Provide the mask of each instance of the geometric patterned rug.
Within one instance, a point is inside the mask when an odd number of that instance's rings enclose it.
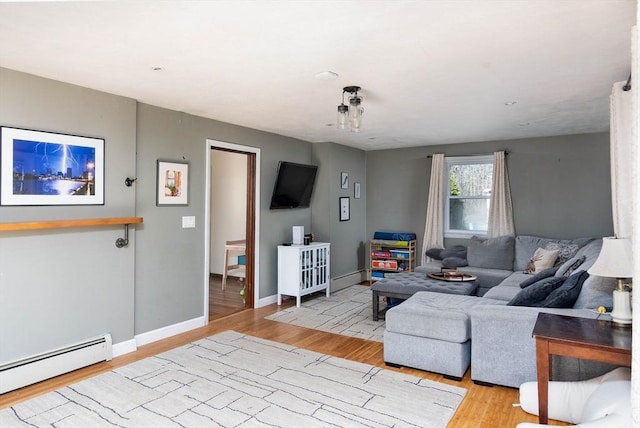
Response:
[[[465,389],[311,351],[230,331],[221,333],[82,381],[0,411],[0,427],[36,427],[53,426],[61,428],[82,427],[326,427],[446,427],[466,393]]]
[[[331,294],[328,299],[324,293],[312,296],[302,301],[300,309],[295,306],[279,311],[265,318],[274,321],[292,324],[303,327],[359,338],[382,342],[385,325],[384,320],[372,321],[372,293],[370,287],[362,285],[353,285]]]

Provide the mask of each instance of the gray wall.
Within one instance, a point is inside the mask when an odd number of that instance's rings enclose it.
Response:
[[[609,152],[609,133],[590,134],[438,146],[428,146],[404,149],[373,151],[367,152],[367,186],[369,190],[367,197],[367,236],[371,236],[377,230],[409,231],[417,233],[420,247],[424,231],[431,162],[427,156],[436,153],[443,153],[447,156],[485,154],[500,150],[508,150],[507,165],[509,173],[514,212],[516,234],[560,238],[572,238],[584,236],[610,236],[613,232],[611,206]],[[447,246],[460,240],[444,240]]]
[[[366,206],[366,157],[364,151],[332,143],[313,144],[312,149],[314,162],[323,166],[319,171],[318,184],[314,192],[312,207],[312,229],[318,241],[331,242],[331,276],[335,278],[365,268],[366,224],[367,219]],[[350,197],[350,221],[339,221],[339,197]],[[347,172],[349,176],[349,186],[346,190],[341,188],[341,172]],[[354,182],[361,182],[361,199],[354,199]]]
[[[195,318],[203,315],[204,253],[204,211],[206,152],[206,139],[262,148],[261,180],[260,235],[260,299],[276,293],[276,245],[291,240],[291,225],[310,226],[311,209],[281,210],[268,210],[269,203],[276,175],[278,161],[283,160],[304,163],[310,163],[311,144],[302,141],[210,120],[148,105],[138,104],[138,174],[140,182],[136,204],[137,213],[145,218],[144,227],[139,231],[136,252],[136,334]],[[188,207],[155,207],[155,163],[158,158],[190,161],[190,201]],[[185,215],[196,215],[196,229],[181,229],[181,218]]]
[[[124,234],[122,226],[4,233],[0,237],[0,362],[9,361],[107,332],[111,333],[116,344],[129,340],[137,335],[203,316],[205,190],[207,138],[261,149],[260,236],[260,299],[276,295],[277,279],[277,245],[291,240],[291,225],[302,225],[311,230],[312,209],[272,210],[268,209],[279,160],[312,163],[312,145],[307,142],[138,103],[133,100],[5,69],[0,69],[0,124],[4,125],[105,138],[105,205],[64,207],[0,207],[0,222],[140,216],[145,222],[130,229],[130,245],[118,250],[113,243]],[[156,163],[158,159],[185,160],[190,163],[190,190],[188,207],[156,207]],[[342,257],[338,271],[359,269],[354,258]],[[196,217],[196,228],[183,230],[180,219],[187,215]],[[359,239],[339,245],[344,254],[355,253]],[[356,167],[344,162],[339,169],[356,171],[365,169],[360,159],[355,159]],[[125,177],[138,177],[132,188],[124,185]],[[348,222],[352,225],[365,223],[362,211],[360,223]],[[340,146],[332,145],[329,150],[339,150]]]
[[[7,361],[108,332],[116,343],[132,339],[134,332],[134,253],[136,238],[135,227],[130,232],[129,248],[116,249],[115,240],[123,235],[122,225],[97,228],[82,228],[0,233],[0,361]],[[105,138],[105,204],[101,206],[68,206],[0,207],[0,222],[6,222],[134,216],[135,187],[125,188],[124,179],[135,175],[136,127],[136,101],[0,68],[0,124],[10,126],[101,138]]]

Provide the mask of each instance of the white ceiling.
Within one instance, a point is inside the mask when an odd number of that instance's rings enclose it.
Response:
[[[609,127],[608,100],[613,82],[626,80],[630,72],[630,33],[635,22],[636,2],[632,0],[605,0],[347,1],[163,1],[0,3],[0,66],[136,99],[140,102],[314,142],[334,142],[366,150],[606,131]],[[361,85],[364,106],[363,131],[357,134],[335,129],[336,107],[341,101],[343,86]],[[318,80],[315,74],[327,70],[340,74],[335,80]]]

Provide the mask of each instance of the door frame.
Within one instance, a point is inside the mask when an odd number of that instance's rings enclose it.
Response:
[[[219,149],[254,155],[255,157],[254,197],[253,201],[254,213],[254,239],[252,244],[253,250],[253,281],[254,287],[253,300],[253,308],[259,299],[260,291],[259,277],[260,255],[259,247],[260,225],[260,182],[261,150],[260,148],[253,147],[215,140],[207,138],[205,146],[205,157],[206,163],[205,184],[204,255],[204,300],[203,304],[204,308],[204,316],[207,323],[209,318],[209,287],[210,265],[210,245],[211,233],[210,229],[211,213],[211,150]],[[247,241],[248,250],[250,245]],[[246,172],[250,174],[251,170]]]

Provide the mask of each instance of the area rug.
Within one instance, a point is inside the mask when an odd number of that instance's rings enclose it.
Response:
[[[362,285],[354,285],[333,293],[327,298],[325,294],[308,296],[301,304],[300,309],[295,306],[277,312],[264,318],[271,320],[338,334],[371,340],[382,342],[385,328],[384,320],[372,321],[372,295],[370,287]]]
[[[0,411],[0,427],[11,427],[177,427],[446,427],[466,393],[466,389],[448,385],[384,369],[230,331],[222,333],[94,377]]]

